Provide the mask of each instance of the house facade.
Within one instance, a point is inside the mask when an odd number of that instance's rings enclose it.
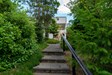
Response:
[[[65,35],[66,38],[66,30],[67,22],[67,18],[65,17],[55,17],[56,22],[59,26],[58,33],[59,31],[58,36],[58,40],[61,40],[61,36],[63,32]]]
[[[58,26],[59,24],[58,35],[55,37],[54,38],[52,33],[49,33],[49,38],[51,39],[55,38],[53,39],[61,40],[61,35],[64,34],[65,34],[65,38],[66,36],[66,32],[67,22],[67,18],[65,17],[59,17],[61,16],[57,17],[54,18],[57,24]]]

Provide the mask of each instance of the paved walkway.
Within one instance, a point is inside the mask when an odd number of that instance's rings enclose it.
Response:
[[[59,44],[50,44],[47,48],[43,50],[44,56],[41,61],[41,63],[33,68],[34,70],[34,75],[71,75],[71,72],[67,64],[66,65],[66,60],[65,60],[63,51],[60,46]]]

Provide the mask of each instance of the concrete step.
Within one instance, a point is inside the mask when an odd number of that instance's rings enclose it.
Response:
[[[43,54],[46,55],[64,55],[64,53],[62,52],[57,52],[47,51],[43,51]]]
[[[59,48],[53,48],[49,49],[51,48],[47,48],[42,51],[54,52],[63,52],[63,50]]]
[[[65,59],[64,56],[60,55],[59,56],[53,55],[45,55],[42,59],[41,61],[44,62],[52,62],[59,63],[63,63],[67,61]]]
[[[70,71],[68,65],[65,63],[40,63],[39,65],[33,68],[35,73],[36,72],[39,73],[37,72],[41,73],[39,72],[44,73],[70,73]]]
[[[72,74],[68,74],[64,73],[66,74],[60,73],[34,73],[34,75],[70,75]]]
[[[47,48],[43,50],[43,53],[46,55],[63,55],[64,54],[62,49],[60,48],[59,44],[50,44]]]
[[[50,49],[46,49],[42,51],[44,52],[43,53],[46,55],[63,55],[63,53],[64,55],[63,50],[56,49],[52,50]]]

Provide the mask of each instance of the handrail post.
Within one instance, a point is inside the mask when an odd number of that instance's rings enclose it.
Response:
[[[63,39],[63,51],[65,51],[65,43]]]
[[[65,51],[65,42],[63,38],[63,51]],[[65,37],[63,33],[62,35]]]
[[[76,68],[75,70],[76,66],[74,64],[73,66],[73,61],[74,57],[72,54],[72,75],[76,75]]]

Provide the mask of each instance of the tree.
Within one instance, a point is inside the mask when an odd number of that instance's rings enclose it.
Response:
[[[112,65],[112,47],[112,18],[108,16],[112,16],[112,1],[110,0],[78,0],[77,1],[71,2],[69,5],[71,10],[74,17],[74,21],[73,19],[72,24],[73,24],[71,28],[72,30],[68,33],[72,33],[74,36],[73,35],[74,40],[72,39],[75,42],[71,42],[72,44],[75,43],[75,48],[80,52],[83,57],[85,56],[85,61],[90,69],[91,69],[94,74],[103,74],[104,72],[108,74],[110,74],[107,72],[112,72],[110,69],[112,69],[111,65]],[[72,37],[72,36],[70,37],[68,35],[70,42]]]
[[[43,34],[42,33],[44,30],[46,38],[48,37],[48,28],[51,23],[52,18],[57,11],[58,5],[59,7],[59,2],[56,0],[24,0],[27,1],[28,4],[30,8],[29,12],[33,13],[32,14],[32,16],[34,16],[36,20],[36,28],[37,26],[36,30],[37,34],[37,39],[43,40],[42,39]],[[41,37],[39,37],[40,34]]]
[[[48,32],[53,34],[53,36],[56,36],[58,34],[59,24],[58,26],[56,22],[53,18],[52,21],[52,23],[50,25],[48,29],[50,30]]]

